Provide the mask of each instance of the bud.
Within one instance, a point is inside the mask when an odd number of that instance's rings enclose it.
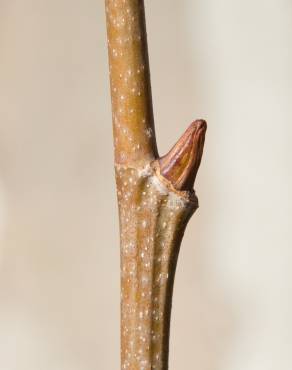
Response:
[[[207,123],[203,120],[195,120],[189,127],[178,141],[167,154],[159,159],[160,171],[161,175],[169,181],[170,181],[176,190],[185,190],[189,191],[193,189],[196,176],[200,165],[203,152]]]

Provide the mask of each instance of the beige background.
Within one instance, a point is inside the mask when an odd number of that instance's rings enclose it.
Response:
[[[164,153],[194,118],[205,117],[209,123],[205,154],[197,185],[201,207],[190,223],[181,250],[175,287],[171,339],[171,370],[292,370],[291,346],[292,340],[291,203],[292,75],[292,4],[290,0],[158,0],[146,0],[155,114],[160,153]],[[119,369],[119,260],[117,208],[115,198],[104,9],[103,0],[0,0],[0,317],[0,370],[108,370]]]

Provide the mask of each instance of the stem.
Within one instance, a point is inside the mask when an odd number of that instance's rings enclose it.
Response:
[[[169,335],[172,295],[175,272],[181,241],[188,221],[198,206],[196,195],[192,189],[202,157],[206,128],[206,122],[202,120],[194,121],[166,156],[158,158],[154,127],[144,9],[144,2],[140,0],[106,0],[106,4],[113,124],[115,151],[115,163],[120,225],[121,261],[121,369],[138,370],[168,370]]]
[[[109,60],[112,104],[113,124],[115,143],[115,162],[121,164],[130,164],[136,162],[143,162],[157,158],[157,149],[155,137],[153,115],[149,66],[145,21],[144,2],[140,0],[106,0]]]

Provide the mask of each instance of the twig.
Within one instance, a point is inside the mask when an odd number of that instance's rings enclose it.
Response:
[[[178,254],[182,237],[188,221],[198,206],[197,197],[192,189],[202,156],[206,129],[206,122],[202,120],[194,121],[168,154],[159,159],[158,155],[154,127],[145,21],[144,4],[143,0],[106,0],[106,5],[110,74],[115,155],[116,180],[119,208],[121,251],[121,368],[133,370],[168,370],[169,330],[173,284]]]

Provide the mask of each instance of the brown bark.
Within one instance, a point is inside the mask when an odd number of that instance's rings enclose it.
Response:
[[[173,284],[178,254],[182,237],[188,221],[198,206],[196,195],[192,189],[202,156],[206,127],[206,122],[202,120],[194,121],[168,154],[160,158],[158,156],[154,128],[144,8],[144,2],[140,0],[106,0],[108,42],[115,154],[115,163],[120,225],[121,255],[121,368],[133,370],[168,370],[169,330]]]

